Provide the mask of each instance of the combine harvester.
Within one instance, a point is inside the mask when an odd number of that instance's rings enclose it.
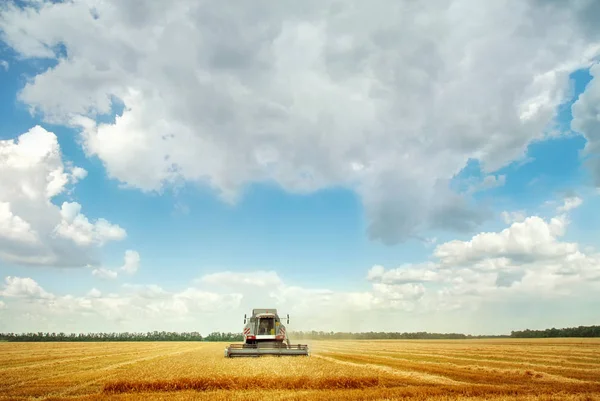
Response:
[[[285,327],[281,322],[276,309],[253,309],[252,315],[248,320],[244,314],[244,322],[245,326],[243,331],[244,343],[240,344],[230,344],[225,350],[225,357],[257,357],[266,355],[285,356],[309,356],[308,345],[291,345]],[[289,324],[289,315],[287,315],[287,324]]]

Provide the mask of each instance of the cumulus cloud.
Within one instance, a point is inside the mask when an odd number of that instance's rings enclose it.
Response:
[[[413,305],[424,293],[424,288],[417,284],[411,283],[404,285],[375,284],[370,291],[350,291],[346,292],[334,291],[326,288],[298,286],[285,282],[276,271],[259,271],[241,272],[228,271],[204,275],[196,282],[209,286],[214,289],[221,288],[242,293],[245,301],[248,305],[277,305],[289,312],[311,319],[317,319],[323,322],[332,315],[363,310],[411,309]]]
[[[139,253],[133,250],[126,250],[124,257],[124,264],[120,268],[116,269],[110,269],[102,267],[94,268],[92,271],[92,275],[97,277],[103,279],[113,280],[117,278],[120,272],[124,272],[125,274],[132,275],[136,273],[140,267],[140,263],[141,259]]]
[[[248,286],[255,287],[272,287],[282,285],[282,281],[275,271],[254,271],[245,273],[228,271],[214,273],[208,274],[200,278],[199,282],[211,285],[230,287]]]
[[[31,230],[31,225],[18,216],[15,216],[11,211],[9,202],[0,202],[0,236],[6,239],[13,240],[20,242],[33,242],[37,241],[37,234]]]
[[[468,262],[475,262],[489,258],[509,258],[515,260],[523,260],[531,257],[538,258],[549,258],[557,256],[563,256],[572,252],[577,249],[577,244],[573,243],[559,242],[557,238],[564,234],[566,222],[564,217],[556,217],[546,221],[536,215],[527,218],[522,222],[515,222],[509,227],[498,233],[481,233],[476,235],[469,241],[455,240],[439,245],[433,254],[444,264],[460,264]]]
[[[99,2],[89,0],[78,2],[45,2],[34,12],[8,4],[0,16],[2,39],[23,57],[57,59],[57,64],[25,84],[19,99],[44,114],[46,120],[80,128],[86,152],[101,159],[109,175],[125,184],[146,191],[159,191],[187,180],[212,186],[225,201],[236,202],[245,183],[273,182],[290,192],[309,192],[332,186],[343,186],[358,192],[366,208],[370,237],[393,245],[430,227],[472,231],[491,215],[468,201],[469,194],[451,193],[447,183],[473,159],[480,161],[485,178],[480,191],[503,183],[493,172],[511,162],[522,159],[527,145],[550,129],[557,107],[568,95],[570,71],[589,66],[598,53],[597,36],[589,17],[594,2],[575,2],[566,9],[557,2],[511,0],[498,3],[464,0],[418,2],[388,0],[375,5],[362,2],[307,1],[299,5],[262,2],[211,5],[196,1],[133,3],[114,0]],[[122,104],[125,111],[112,122],[98,122],[98,115],[109,114]],[[589,107],[579,106],[579,121],[585,120]],[[578,124],[587,132],[593,119]],[[590,93],[579,104],[594,100]],[[67,55],[56,50],[63,44]]]
[[[40,299],[51,299],[55,296],[47,292],[35,281],[30,278],[25,278],[9,276],[5,278],[4,289],[0,291],[0,296],[7,297],[29,298]]]
[[[207,317],[223,315],[229,310],[239,308],[242,295],[234,293],[223,294],[192,287],[177,291],[167,291],[155,285],[136,285],[124,286],[121,292],[105,294],[94,288],[83,296],[53,294],[46,291],[33,279],[25,277],[6,277],[3,289],[0,289],[0,296],[7,299],[19,298],[21,302],[12,302],[15,321],[19,321],[19,313],[25,312],[32,316],[43,316],[51,319],[43,324],[59,328],[67,322],[76,322],[79,330],[86,325],[93,330],[105,331],[109,328],[131,327],[136,329],[156,329],[158,325],[162,329],[173,330],[173,327],[164,327],[163,322],[176,324],[181,322],[188,323],[187,330],[198,330],[198,327],[191,327],[190,322],[198,323],[198,317]],[[211,328],[211,324],[201,323],[201,327],[206,329]]]
[[[128,274],[132,274],[136,273],[139,268],[140,264],[140,256],[138,252],[131,250],[127,250],[125,253],[123,266],[121,266],[121,270]]]
[[[248,280],[248,276],[265,277],[264,271],[250,272],[229,272],[219,277],[212,274],[205,275],[196,281],[196,285],[179,290],[171,291],[156,285],[123,285],[118,293],[105,294],[94,288],[81,296],[50,294],[31,278],[7,278],[4,290],[0,291],[0,297],[19,297],[23,302],[13,303],[14,314],[26,310],[30,315],[51,316],[57,325],[64,324],[65,320],[78,322],[78,327],[100,327],[105,331],[108,327],[123,330],[133,326],[135,330],[148,329],[173,329],[177,327],[181,330],[240,330],[240,317],[255,307],[277,307],[282,315],[290,314],[296,322],[294,327],[339,327],[350,329],[348,325],[360,322],[362,318],[353,316],[358,312],[375,313],[389,311],[401,312],[414,310],[425,293],[424,285],[414,283],[402,284],[375,283],[369,291],[352,291],[344,292],[287,284],[276,272],[269,272],[270,283],[266,286]]]
[[[104,268],[97,268],[92,270],[92,275],[99,278],[104,279],[112,280],[117,278],[118,274],[116,271]]]
[[[569,197],[564,200],[564,204],[563,205],[558,207],[557,210],[559,212],[567,212],[580,206],[583,202],[581,198],[577,196],[572,196],[574,197]]]
[[[86,177],[87,171],[64,160],[56,135],[39,126],[35,126],[27,132],[12,140],[0,140],[0,259],[13,264],[60,266],[70,267],[77,266],[82,267],[89,263],[97,263],[96,249],[107,242],[122,240],[127,235],[124,229],[101,218],[92,222],[83,214],[81,205],[76,202],[64,202],[60,208],[52,202],[59,195],[67,195],[73,190],[73,185]]]
[[[597,291],[600,287],[600,254],[591,249],[582,250],[577,243],[562,241],[569,223],[565,214],[547,219],[537,216],[522,217],[520,211],[517,219],[513,219],[511,213],[506,213],[509,226],[501,231],[480,233],[465,241],[453,240],[438,245],[433,252],[434,261],[418,264],[409,264],[390,269],[377,265],[372,267],[367,274],[368,281],[389,285],[404,285],[412,283],[424,286],[424,296],[420,303],[422,308],[446,309],[450,310],[467,308],[497,300],[509,301],[523,297],[533,304],[538,297],[548,298],[574,295],[582,291]]]
[[[523,211],[504,211],[500,214],[503,220],[506,224],[510,224],[514,222],[521,222],[525,220],[526,216],[525,212]]]
[[[404,284],[415,283],[436,282],[441,281],[444,276],[444,272],[437,270],[437,265],[433,263],[427,263],[420,265],[404,265],[392,270],[386,270],[383,266],[377,265],[372,267],[368,272],[367,279],[374,282],[379,282],[385,284]]]
[[[5,60],[0,60],[0,67],[5,70],[3,71],[8,71],[9,67],[9,63]]]
[[[62,237],[71,239],[77,244],[83,246],[94,245],[102,245],[107,241],[111,240],[116,241],[124,239],[126,235],[126,231],[118,225],[111,224],[106,220],[102,218],[91,224],[85,215],[80,214],[81,206],[78,202],[64,202],[61,207],[61,221],[55,229],[55,233]]]

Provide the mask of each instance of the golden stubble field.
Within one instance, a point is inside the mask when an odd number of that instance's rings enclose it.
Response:
[[[311,341],[311,357],[275,357],[227,359],[223,357],[224,343],[160,342],[120,343],[0,343],[0,400],[101,400],[105,399],[126,400],[153,399],[178,400],[206,399],[215,400],[311,400],[471,399],[476,400],[600,400],[600,339],[503,339],[496,340]]]

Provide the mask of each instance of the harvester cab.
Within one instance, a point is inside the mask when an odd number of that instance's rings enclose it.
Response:
[[[308,345],[294,345],[290,343],[285,327],[281,321],[276,309],[253,309],[251,318],[244,315],[244,327],[243,332],[244,342],[240,344],[230,344],[225,350],[225,357],[232,357],[241,356],[256,357],[265,355],[290,356],[309,356]],[[286,324],[289,324],[289,314],[286,317]]]

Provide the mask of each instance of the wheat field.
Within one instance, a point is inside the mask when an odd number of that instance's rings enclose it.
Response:
[[[281,400],[362,400],[425,399],[440,400],[459,399],[482,400],[600,400],[600,339],[500,339],[502,340],[311,341],[311,357],[273,357],[228,359],[223,357],[224,343],[183,342],[97,343],[0,343],[0,400],[133,400],[148,399],[181,400],[235,400],[258,399]]]

